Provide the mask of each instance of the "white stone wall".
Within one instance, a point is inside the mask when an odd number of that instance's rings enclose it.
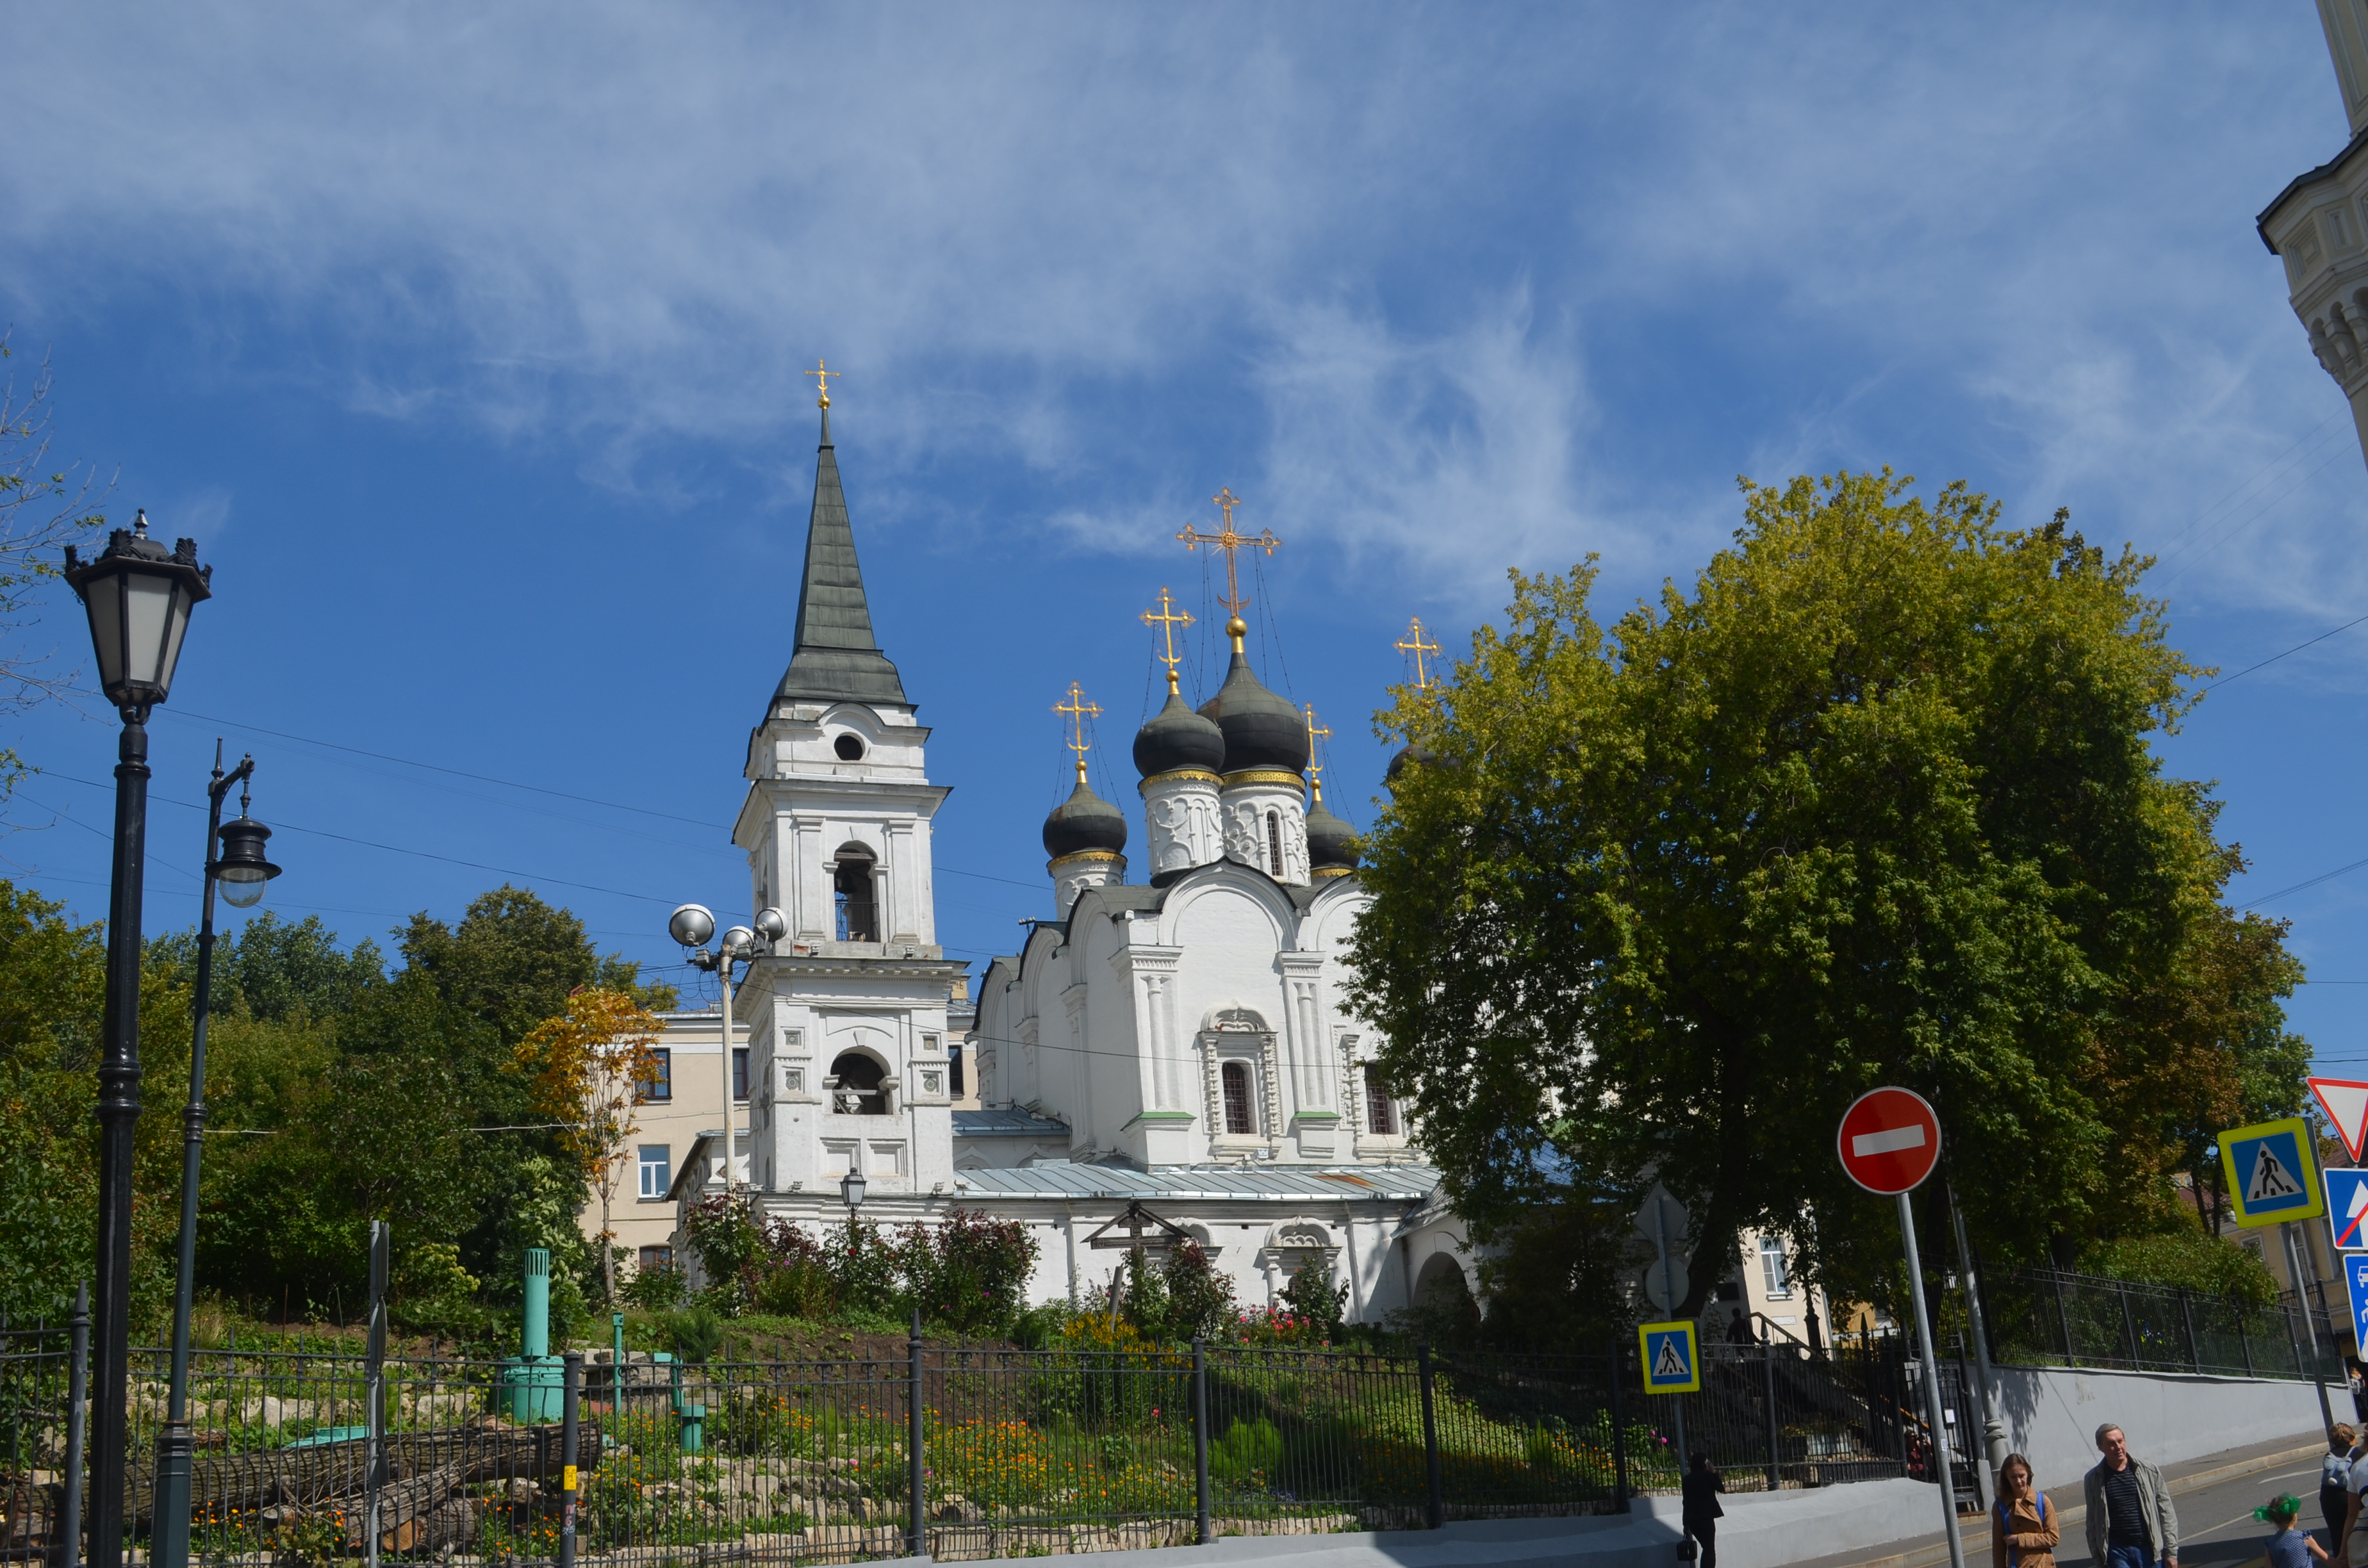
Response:
[[[1149,874],[1157,879],[1215,861],[1224,854],[1217,778],[1196,770],[1178,770],[1147,778],[1139,787],[1144,801],[1146,853]]]
[[[1228,778],[1219,793],[1225,856],[1230,858],[1262,870],[1286,885],[1305,886],[1310,881],[1304,788],[1293,776],[1250,775],[1242,782]],[[1277,848],[1282,858],[1279,869],[1273,862]]]

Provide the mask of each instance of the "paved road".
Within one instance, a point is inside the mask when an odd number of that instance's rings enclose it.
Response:
[[[2260,1558],[2268,1527],[2252,1517],[2252,1510],[2281,1492],[2290,1492],[2304,1500],[2303,1523],[2313,1528],[2321,1524],[2317,1497],[2318,1464],[2316,1460],[2218,1483],[2173,1498],[2182,1533],[2181,1568],[2235,1568]],[[2092,1563],[2085,1547],[2085,1528],[2076,1522],[2057,1560],[2061,1568]],[[2077,1483],[2066,1490],[2076,1506],[2081,1494]],[[1969,1562],[1968,1568],[1987,1568],[1986,1555]],[[2317,1539],[2328,1543],[2323,1528]]]

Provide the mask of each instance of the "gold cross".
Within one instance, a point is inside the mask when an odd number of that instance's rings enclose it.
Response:
[[[1318,741],[1328,740],[1332,733],[1328,727],[1321,727],[1317,724],[1315,712],[1311,703],[1304,708],[1306,728],[1309,743],[1310,768],[1315,803],[1321,805],[1321,774],[1323,767]]]
[[[1053,705],[1053,710],[1068,717],[1072,736],[1065,744],[1075,753],[1079,783],[1085,783],[1087,773],[1085,756],[1091,744],[1086,737],[1085,722],[1088,717],[1099,717],[1102,711],[1098,705],[1085,701],[1079,683],[1073,681],[1069,688],[1067,701]]]
[[[824,361],[818,358],[817,370],[802,374],[816,376],[818,384],[818,406],[825,410],[831,405],[827,392],[827,380],[834,377],[843,377],[844,372],[828,372]]]
[[[1426,689],[1428,685],[1424,657],[1425,653],[1437,653],[1440,648],[1434,642],[1425,642],[1420,619],[1417,616],[1411,621],[1407,638],[1394,644],[1398,651],[1413,653],[1417,664],[1417,689]]]
[[[1168,587],[1163,586],[1160,590],[1161,606],[1158,614],[1148,610],[1142,612],[1141,619],[1147,625],[1159,625],[1163,638],[1163,653],[1158,656],[1167,666],[1167,675],[1171,696],[1179,690],[1177,668],[1181,657],[1174,653],[1174,637],[1177,627],[1192,625],[1195,619],[1189,612],[1174,610]]]
[[[1258,536],[1246,536],[1235,530],[1233,509],[1241,503],[1226,487],[1212,499],[1224,517],[1223,529],[1216,534],[1202,533],[1188,526],[1176,536],[1190,551],[1205,542],[1225,551],[1228,593],[1223,602],[1236,619],[1248,602],[1238,595],[1235,551],[1241,548],[1263,549],[1269,557],[1281,541],[1268,530]]]

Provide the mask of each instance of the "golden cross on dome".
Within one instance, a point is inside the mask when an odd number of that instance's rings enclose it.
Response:
[[[1224,517],[1222,531],[1212,534],[1201,532],[1188,526],[1176,536],[1190,550],[1204,542],[1225,551],[1228,593],[1223,602],[1236,620],[1247,602],[1238,593],[1236,552],[1240,548],[1262,549],[1270,556],[1281,541],[1266,529],[1257,536],[1246,536],[1236,530],[1233,513],[1241,499],[1224,487],[1212,500]]]
[[[1319,726],[1312,703],[1304,706],[1304,721],[1309,742],[1310,770],[1315,801],[1321,805],[1321,774],[1323,767],[1319,742],[1328,740],[1332,733],[1328,727]]]
[[[1401,640],[1394,645],[1400,651],[1413,653],[1417,665],[1417,689],[1426,689],[1429,682],[1423,656],[1427,653],[1436,653],[1440,650],[1437,643],[1425,642],[1420,619],[1417,617],[1412,619],[1406,640]]]
[[[826,369],[825,361],[818,358],[816,370],[802,374],[815,376],[818,383],[818,406],[825,410],[831,405],[827,392],[827,380],[834,377],[843,377],[844,372],[831,372]]]
[[[1158,656],[1167,666],[1167,676],[1171,696],[1178,690],[1177,668],[1181,657],[1174,653],[1174,637],[1177,628],[1194,624],[1194,619],[1189,612],[1174,609],[1168,588],[1163,585],[1160,591],[1160,610],[1156,613],[1147,610],[1142,613],[1141,619],[1147,625],[1159,625],[1163,639],[1163,653]]]
[[[1065,743],[1075,754],[1079,783],[1086,782],[1087,769],[1085,756],[1091,744],[1086,736],[1085,725],[1087,719],[1099,716],[1102,711],[1099,706],[1084,699],[1080,684],[1073,680],[1065,702],[1053,705],[1053,710],[1067,717],[1072,735]]]

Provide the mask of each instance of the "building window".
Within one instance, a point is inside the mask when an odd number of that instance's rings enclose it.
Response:
[[[1239,1062],[1226,1062],[1221,1067],[1221,1078],[1225,1130],[1228,1134],[1249,1134],[1255,1131],[1252,1118],[1249,1079],[1247,1066]]]
[[[1270,873],[1279,879],[1282,875],[1283,867],[1279,812],[1269,811],[1267,815],[1267,827],[1270,863]]]
[[[734,1047],[732,1053],[733,1096],[735,1101],[746,1101],[749,1092],[749,1047]]]
[[[638,1196],[643,1199],[659,1199],[665,1198],[671,1185],[670,1145],[639,1145],[638,1153]]]
[[[831,1068],[833,1108],[842,1114],[887,1115],[886,1096],[881,1085],[884,1074],[882,1065],[868,1055],[848,1051],[834,1061]]]
[[[649,1052],[649,1076],[636,1081],[636,1099],[643,1102],[664,1102],[671,1100],[671,1052],[669,1048],[654,1048]]]
[[[1398,1130],[1387,1084],[1377,1067],[1369,1065],[1362,1070],[1367,1131],[1375,1135],[1395,1135]]]
[[[670,1244],[660,1244],[639,1246],[637,1261],[639,1269],[644,1271],[670,1269],[674,1265]]]
[[[951,1077],[953,1096],[959,1098],[965,1095],[965,1077],[964,1047],[960,1043],[955,1043],[950,1050],[951,1066]]]
[[[1770,1235],[1759,1237],[1759,1247],[1766,1298],[1771,1301],[1788,1300],[1791,1294],[1788,1263],[1782,1238]]]
[[[852,845],[840,850],[834,873],[834,897],[838,941],[878,941],[872,859],[869,852]]]

